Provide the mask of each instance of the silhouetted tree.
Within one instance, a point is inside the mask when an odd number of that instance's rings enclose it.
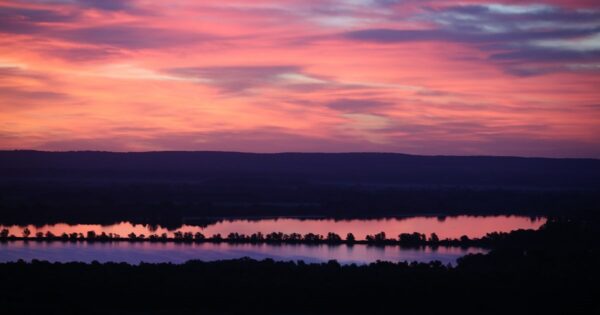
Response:
[[[23,231],[22,234],[23,232],[23,237],[26,238],[27,238],[31,235],[31,231],[26,227]]]
[[[106,241],[110,240],[111,237],[104,232],[103,232],[98,236],[96,237],[102,241]]]
[[[302,239],[302,235],[298,233],[292,233],[288,235],[284,235],[284,240],[288,242],[293,242],[291,243],[300,242]]]
[[[281,242],[283,239],[283,233],[279,232],[274,232],[267,234],[265,238],[267,242]]]
[[[86,237],[89,240],[94,240],[96,239],[96,235],[95,231],[88,231]]]
[[[440,243],[439,242],[439,238],[436,233],[431,233],[429,240],[429,242],[433,243],[434,244]]]
[[[194,240],[198,241],[202,241],[205,240],[205,236],[201,233],[200,232],[196,232],[194,235]]]
[[[400,243],[406,245],[418,245],[423,244],[426,242],[426,238],[425,234],[415,232],[413,233],[404,233],[400,234],[398,238]]]
[[[356,241],[355,236],[351,233],[347,233],[346,240],[350,244],[355,242]]]
[[[227,237],[227,240],[231,242],[239,242],[244,240],[244,236],[240,234],[231,232],[233,233],[229,233]]]
[[[181,231],[177,231],[172,235],[174,235],[174,239],[177,241],[179,241],[183,240],[183,233]]]
[[[184,241],[189,242],[193,241],[193,233],[189,232],[185,232],[183,235],[183,237]]]
[[[385,232],[381,232],[374,235],[367,235],[366,237],[366,241],[369,243],[384,243],[386,240],[386,236]]]
[[[304,235],[303,240],[306,242],[319,242],[323,240],[323,236],[318,234],[310,233],[308,233]]]
[[[0,230],[0,238],[8,238],[9,234],[9,230],[5,228],[4,229],[3,228],[1,232]]]
[[[338,234],[331,232],[329,232],[327,236],[326,241],[330,243],[339,243],[341,242],[341,238]]]
[[[253,242],[263,242],[264,240],[264,235],[260,232],[256,232],[258,233],[253,233],[250,237],[250,241]]]

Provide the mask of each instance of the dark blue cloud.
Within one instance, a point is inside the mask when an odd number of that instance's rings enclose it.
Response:
[[[13,109],[33,106],[51,100],[63,100],[68,98],[67,94],[57,92],[48,90],[25,89],[14,86],[0,86],[0,109],[7,108]]]
[[[388,43],[405,42],[439,40],[445,40],[449,34],[442,30],[412,30],[390,29],[367,29],[365,30],[352,31],[344,34],[345,37],[350,39],[357,40],[375,42]]]
[[[440,29],[426,30],[379,29],[372,29],[353,31],[345,33],[344,36],[349,39],[374,42],[389,43],[414,42],[417,41],[438,41],[455,42],[477,44],[485,44],[502,43],[529,40],[555,39],[572,38],[595,34],[600,32],[600,28],[593,29],[573,30],[552,30],[526,31],[515,33],[486,33],[469,29],[465,29],[461,31]]]
[[[202,41],[213,40],[216,38],[209,35],[185,31],[164,29],[126,25],[110,25],[106,26],[101,26],[60,31],[55,31],[47,34],[53,37],[73,42],[79,43],[110,46],[129,49],[160,48],[189,44],[194,44]]]
[[[133,8],[133,1],[129,0],[77,0],[77,2],[83,6],[90,7],[103,10],[112,11],[119,11],[128,10]]]
[[[74,20],[76,16],[74,14],[61,12],[52,10],[42,9],[36,9],[17,7],[0,7],[0,18],[5,19],[9,19],[18,20],[24,22],[45,23],[66,22]]]
[[[489,59],[503,61],[564,61],[568,62],[572,61],[585,62],[595,62],[600,61],[600,50],[594,51],[561,50],[549,48],[548,49],[534,48],[520,48],[522,49],[512,51],[492,54]]]
[[[531,8],[527,10],[527,5],[523,6],[523,12],[515,12],[495,10],[490,5],[463,5],[440,8],[426,8],[427,16],[455,24],[469,24],[475,21],[495,22],[507,25],[523,22],[541,21],[546,22],[580,23],[585,22],[597,22],[600,17],[600,11],[594,10],[576,10],[551,6],[545,6],[537,8]],[[466,16],[470,17],[467,19],[463,18]]]
[[[600,10],[575,10],[549,6],[466,5],[432,9],[428,8],[417,18],[434,24],[433,28],[416,30],[412,29],[366,29],[347,32],[341,35],[346,39],[387,44],[426,41],[439,42],[449,42],[474,46],[488,53],[489,59],[504,68],[509,73],[520,76],[528,76],[560,71],[571,71],[568,63],[591,63],[600,61],[600,49],[578,49],[576,41],[600,34]],[[545,46],[539,45],[539,41],[561,41],[562,45]],[[530,65],[548,62],[562,64],[562,66],[539,66],[535,67]]]
[[[21,2],[28,3],[58,4],[62,4],[75,5],[81,8],[91,8],[100,10],[111,11],[125,11],[134,10],[135,6],[136,0],[21,0]]]
[[[43,9],[32,9],[17,7],[0,7],[0,33],[37,35],[47,38],[58,39],[80,44],[102,45],[128,49],[160,48],[190,44],[195,44],[202,41],[215,40],[215,36],[183,30],[162,29],[151,27],[144,27],[126,24],[64,29],[60,23],[76,22],[82,18],[80,11],[59,11]],[[81,55],[77,55],[77,51],[62,51],[67,56],[70,52],[74,56],[83,56],[93,57],[94,53],[90,51],[79,51]],[[95,55],[99,57],[106,56],[106,50],[100,49]],[[108,8],[118,8],[119,6],[110,4],[110,1],[102,5]]]
[[[374,99],[338,99],[324,104],[328,107],[332,109],[347,112],[370,112],[381,109],[392,107],[395,103]]]
[[[91,48],[78,47],[80,48],[61,48],[54,47],[46,49],[40,50],[46,55],[60,59],[66,60],[72,62],[81,62],[95,60],[104,59],[117,56],[121,53],[116,49],[104,48],[99,47]]]
[[[40,26],[40,23],[61,23],[74,21],[77,17],[75,14],[69,13],[65,13],[52,10],[40,9],[33,9],[17,7],[0,7],[0,33],[25,34],[38,33],[43,31],[44,27]]]

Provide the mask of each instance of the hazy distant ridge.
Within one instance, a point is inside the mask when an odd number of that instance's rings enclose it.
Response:
[[[590,159],[569,159],[469,156],[423,156],[389,153],[289,153],[265,154],[226,152],[153,152],[135,153],[89,152],[0,151],[0,176],[47,176],[56,177],[87,176],[121,178],[128,178],[140,176],[158,179],[175,178],[196,179],[206,177],[253,176],[276,178],[281,177],[315,181],[339,181],[357,183],[383,183],[401,185],[472,185],[554,187],[560,188],[573,187],[600,188],[600,160]]]

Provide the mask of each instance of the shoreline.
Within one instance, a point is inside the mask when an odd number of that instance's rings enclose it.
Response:
[[[444,239],[435,241],[430,239],[422,240],[408,240],[403,241],[396,239],[358,240],[351,241],[343,239],[339,240],[329,240],[325,238],[309,240],[300,239],[296,240],[252,240],[248,238],[237,239],[225,238],[184,239],[168,237],[169,238],[126,238],[122,237],[114,238],[89,238],[85,237],[76,239],[57,237],[45,237],[41,238],[31,237],[15,237],[0,238],[0,243],[8,243],[21,241],[27,243],[51,243],[55,242],[66,243],[149,243],[165,244],[167,243],[186,244],[201,244],[205,243],[220,244],[240,244],[263,245],[263,244],[275,246],[286,245],[312,245],[343,246],[364,245],[381,247],[386,246],[396,246],[409,248],[430,247],[434,248],[439,247],[456,247],[467,248],[471,247],[488,249],[494,247],[495,241],[487,237],[478,238]],[[508,235],[508,233],[497,233],[494,235]],[[536,231],[534,230],[516,230],[519,231]]]

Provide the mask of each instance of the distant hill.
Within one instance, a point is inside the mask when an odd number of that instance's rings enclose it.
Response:
[[[54,178],[64,177],[91,176],[95,178],[130,179],[138,178],[199,180],[207,178],[254,177],[296,179],[340,183],[433,186],[471,186],[541,188],[600,188],[600,159],[564,159],[473,156],[423,156],[389,153],[290,153],[268,154],[225,152],[146,152],[142,153],[80,152],[0,151],[0,175],[14,177],[48,176]]]
[[[0,151],[0,222],[24,223],[73,222],[107,223],[124,220],[178,225],[190,218],[207,218],[241,216],[317,216],[340,217],[411,215],[504,214],[597,216],[600,211],[600,159],[568,159],[459,156],[422,156],[388,153],[295,153],[263,154],[224,152],[158,152],[136,153],[84,152]]]

